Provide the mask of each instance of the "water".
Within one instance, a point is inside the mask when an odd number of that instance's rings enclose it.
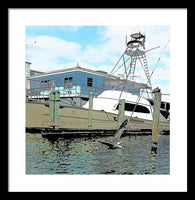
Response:
[[[151,152],[151,135],[147,136],[122,136],[120,142],[123,147],[120,149],[109,149],[104,145],[98,142],[99,140],[104,141],[111,141],[113,136],[99,137],[71,138],[67,139],[65,138],[51,139],[43,138],[41,134],[26,133],[26,174],[168,174],[170,173],[169,154],[170,154],[169,149],[169,135],[159,135],[158,142],[157,154]]]

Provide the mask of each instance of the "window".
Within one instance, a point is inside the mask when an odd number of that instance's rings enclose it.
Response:
[[[66,77],[68,78],[64,78],[64,88],[72,88],[73,80],[73,78],[71,77]]]
[[[166,103],[166,110],[170,110],[170,103]]]
[[[141,105],[137,105],[134,112],[149,113],[150,113],[149,109],[146,107]],[[134,110],[135,104],[129,103],[125,103],[125,111],[133,111]],[[118,111],[119,104],[118,104],[116,108]]]
[[[41,86],[41,90],[46,90],[50,89],[50,81],[48,80],[43,80],[45,81],[41,81],[41,85],[39,86]]]
[[[93,85],[93,78],[87,78],[87,86],[92,87]]]

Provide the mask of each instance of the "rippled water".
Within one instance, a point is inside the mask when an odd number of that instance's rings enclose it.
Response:
[[[26,133],[26,174],[170,174],[169,153],[169,135],[159,135],[158,142],[157,154],[151,153],[151,135],[147,136],[123,136],[120,141],[123,147],[120,149],[109,149],[104,145],[97,141],[111,141],[113,136],[99,137],[71,138],[67,139],[63,138],[53,139],[43,138],[41,134]]]

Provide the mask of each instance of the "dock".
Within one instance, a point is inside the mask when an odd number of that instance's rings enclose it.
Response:
[[[49,104],[42,103],[38,102],[26,102],[26,129],[28,132],[32,132],[36,133],[40,132],[44,137],[49,136],[65,136],[69,137],[88,136],[99,136],[112,135],[118,128],[123,120],[128,119],[128,123],[125,130],[124,135],[147,135],[152,134],[153,125],[153,121],[136,118],[131,118],[124,115],[124,100],[120,100],[119,110],[118,114],[109,113],[104,111],[98,111],[92,109],[92,95],[90,99],[89,109],[82,108],[82,107],[62,106],[59,105],[59,96],[57,92],[52,92]],[[158,122],[157,131],[161,134],[169,134],[170,126],[169,122]]]

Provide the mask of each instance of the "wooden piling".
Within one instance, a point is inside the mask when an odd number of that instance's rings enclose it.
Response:
[[[93,92],[90,92],[89,95],[89,105],[88,116],[88,120],[89,126],[88,124],[88,129],[92,129],[92,117],[93,103]]]
[[[60,96],[60,92],[58,91],[53,91],[50,93],[49,106],[49,110],[50,118],[52,122],[55,122],[59,121],[59,110]],[[58,126],[55,126],[52,128],[57,129],[58,129]]]
[[[125,99],[120,99],[119,103],[118,116],[118,121],[119,127],[124,120],[124,118],[125,114],[124,116],[125,112]]]
[[[160,113],[161,99],[161,95],[162,95],[159,88],[158,87],[153,90],[154,96],[154,100],[153,115],[152,132],[152,142],[151,151],[152,151],[156,152],[157,150],[158,134],[159,130],[158,126],[159,128],[159,119]]]

